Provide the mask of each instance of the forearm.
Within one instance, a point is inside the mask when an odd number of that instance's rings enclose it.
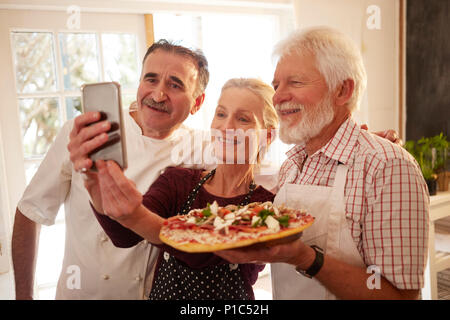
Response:
[[[16,300],[33,299],[33,291],[35,271],[37,256],[37,250],[39,241],[40,225],[24,216],[17,208],[15,218],[12,240],[12,256],[15,279]]]
[[[367,273],[366,268],[353,266],[346,263],[325,255],[323,267],[315,277],[318,280],[331,292],[340,299],[360,299],[364,300],[375,299],[382,299],[386,300],[391,299],[397,300],[404,299],[417,299],[419,296],[419,290],[400,290],[395,287],[381,275],[376,275],[372,273]],[[379,285],[371,289],[368,283],[373,285],[372,279],[368,278],[372,276],[379,277]]]
[[[147,209],[144,205],[140,205],[134,212],[133,214],[125,216],[116,220],[125,227],[133,231],[139,235],[153,244],[163,244],[159,238],[159,233],[165,219]]]

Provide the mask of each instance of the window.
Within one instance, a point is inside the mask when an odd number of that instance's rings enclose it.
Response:
[[[155,40],[164,39],[175,41],[183,45],[202,49],[208,60],[210,73],[210,79],[206,92],[205,102],[199,112],[187,119],[185,124],[194,128],[207,130],[213,118],[216,105],[220,95],[221,88],[228,79],[239,77],[251,77],[258,78],[270,84],[272,80],[275,67],[272,58],[272,51],[274,46],[282,37],[282,28],[280,15],[242,15],[220,14],[187,15],[169,14],[154,14],[154,28]],[[271,146],[264,162],[266,166],[279,166],[285,159],[285,153],[290,146],[283,144],[277,139]],[[293,27],[288,25],[288,29]]]
[[[178,42],[183,45],[202,49],[208,60],[210,73],[210,80],[206,92],[205,102],[198,114],[188,118],[186,124],[201,129],[212,120],[215,107],[219,97],[221,87],[228,79],[238,77],[254,77],[259,78],[268,83],[272,81],[274,67],[271,63],[271,55],[273,46],[279,38],[279,17],[275,16],[210,14],[211,15],[192,16],[169,14],[154,14],[154,21],[155,40],[163,38]]]
[[[134,101],[139,80],[137,45],[136,35],[127,33],[73,32],[50,32],[35,30],[28,31],[14,31],[10,34],[15,68],[17,95],[17,104],[19,108],[27,183],[30,181],[63,123],[81,113],[81,97],[80,86],[85,83],[104,81],[118,81],[121,85],[123,106],[127,107]],[[64,250],[64,215],[59,213],[55,226],[42,228],[39,249],[36,278],[38,298],[53,299]],[[52,260],[59,263],[47,263]]]

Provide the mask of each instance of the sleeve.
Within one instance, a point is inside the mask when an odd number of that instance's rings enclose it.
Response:
[[[143,205],[154,213],[166,218],[172,216],[176,209],[173,208],[173,199],[177,199],[177,192],[176,188],[171,181],[173,181],[172,169],[168,168],[165,173],[158,177],[143,197]],[[98,213],[92,205],[90,205],[100,225],[116,247],[125,248],[133,247],[143,240],[142,237],[133,231],[123,226],[118,222],[105,215]],[[166,251],[176,256],[178,252],[183,257],[183,253],[163,244],[155,245],[155,246],[166,249]]]
[[[168,218],[175,215],[177,210],[177,204],[179,201],[180,196],[177,187],[176,179],[173,175],[174,168],[167,168],[163,174],[159,176],[144,195],[143,198],[143,205],[151,211],[155,213],[164,218]]]
[[[403,159],[392,159],[375,173],[371,193],[370,201],[367,215],[363,222],[363,248],[365,252],[366,264],[380,267],[382,275],[398,289],[419,289],[423,287],[428,247],[429,197],[425,182],[419,168],[413,162]]]
[[[60,207],[66,198],[71,186],[72,172],[72,166],[67,148],[70,132],[73,126],[73,120],[65,123],[41,163],[37,171],[25,190],[17,206],[20,211],[28,218],[39,224],[49,225],[53,225]]]
[[[142,237],[131,230],[121,225],[121,224],[105,215],[98,213],[95,209],[91,203],[91,207],[99,223],[113,243],[116,247],[123,248],[128,248],[132,247],[136,245],[144,239]]]
[[[187,199],[187,195],[186,190],[190,190],[190,180],[193,176],[191,170],[172,168],[168,168],[153,184],[144,196],[143,204],[150,210],[164,218],[168,218],[175,215]],[[157,247],[167,252],[192,268],[202,268],[214,265],[228,263],[223,259],[211,253],[187,253],[173,248],[165,244],[153,244]]]
[[[248,279],[250,284],[253,285],[255,284],[258,278],[258,273],[265,269],[265,264],[241,264],[241,271],[243,275],[244,278]]]
[[[168,177],[168,173],[165,173],[159,177],[158,177],[143,197],[143,205],[153,212],[165,218],[169,217],[172,208],[170,200],[175,190],[169,184],[170,180]],[[105,215],[98,213],[91,203],[91,207],[100,225],[116,247],[125,248],[133,247],[144,239],[133,231],[123,226],[118,222]]]
[[[289,162],[292,162],[288,159],[284,161],[278,173],[277,179],[278,178],[276,189],[275,187],[274,189],[275,191],[273,192],[278,192],[279,190],[286,182],[288,171],[288,169],[293,165]]]

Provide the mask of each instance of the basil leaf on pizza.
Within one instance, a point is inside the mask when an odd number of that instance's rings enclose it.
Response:
[[[191,210],[187,215],[178,215],[167,219],[161,229],[159,237],[165,243],[179,250],[187,252],[210,252],[246,246],[261,242],[285,238],[298,234],[313,224],[315,218],[303,211],[282,206],[274,206],[272,202],[255,202],[244,206],[230,205],[220,208],[215,200],[213,204],[208,204],[206,208]]]

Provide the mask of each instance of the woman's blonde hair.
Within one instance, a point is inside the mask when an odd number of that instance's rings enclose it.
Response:
[[[221,94],[225,90],[231,88],[235,88],[246,89],[253,93],[263,101],[263,128],[269,131],[271,135],[270,143],[273,142],[276,137],[276,129],[278,128],[279,122],[278,116],[276,110],[273,105],[272,99],[275,92],[273,88],[269,85],[259,79],[253,78],[232,78],[225,83],[221,90]],[[262,148],[258,151],[257,162],[259,165],[264,155],[267,151],[267,146],[264,144]]]
[[[234,78],[227,81],[223,86],[221,91],[223,92],[225,89],[232,88],[238,88],[247,89],[263,100],[264,107],[263,112],[263,122],[264,129],[277,129],[278,127],[279,121],[277,113],[273,105],[272,99],[275,92],[272,87],[261,80],[254,78]]]

